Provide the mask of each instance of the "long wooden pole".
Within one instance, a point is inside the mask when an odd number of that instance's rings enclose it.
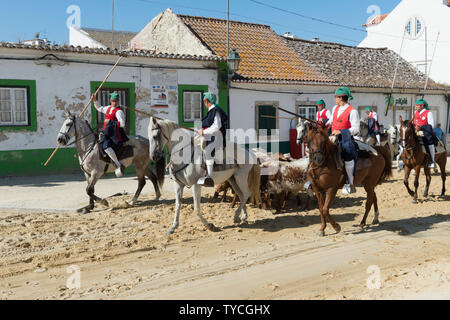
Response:
[[[262,115],[264,116],[260,116],[264,118],[278,119],[282,119],[291,120],[296,118],[298,117],[290,117],[274,116],[266,116]]]
[[[136,112],[147,116],[152,117],[159,120],[166,120],[168,119],[161,118],[146,112],[140,110],[125,106],[122,106],[128,109]],[[179,125],[179,127],[193,132],[197,132],[196,130],[191,128]]]
[[[297,114],[287,110],[280,107],[275,107],[278,109],[284,112],[292,115],[297,117],[301,119],[312,123],[319,124],[319,122],[314,120],[309,119],[305,117],[301,116]]]
[[[424,88],[424,91],[428,90],[427,89],[428,84],[431,71],[431,69],[434,59],[438,43],[439,38],[440,36],[440,32],[438,32],[438,33],[434,49],[432,59],[430,63],[430,65],[428,69],[426,80]]]
[[[109,72],[104,80],[94,94],[95,95],[99,94],[98,93],[113,71],[117,66],[124,56],[120,56],[116,63],[115,64]],[[47,166],[51,159],[53,158],[57,151],[61,146],[61,145],[59,142],[57,146],[51,155],[45,163],[44,166]],[[92,94],[88,103],[87,103],[81,112],[79,116],[80,117],[82,117],[88,106],[91,104],[92,100]]]
[[[398,54],[397,60],[394,72],[394,75],[391,86],[391,92],[389,96],[389,100],[386,107],[385,116],[387,116],[391,102],[393,92],[398,71],[398,68],[400,60],[403,47],[406,34],[406,27],[405,27],[403,35],[399,53]],[[395,124],[395,120],[394,118],[392,123],[393,125]],[[395,107],[395,102],[393,107],[394,109]]]

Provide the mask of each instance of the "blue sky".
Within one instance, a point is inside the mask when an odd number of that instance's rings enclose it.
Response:
[[[112,0],[16,0],[8,2],[8,6],[3,7],[0,14],[0,41],[15,41],[31,39],[35,32],[39,32],[53,42],[60,44],[69,43],[69,33],[65,23],[71,14],[65,12],[70,5],[76,5],[80,7],[81,15],[81,25],[85,27],[111,29]],[[315,21],[260,5],[251,0],[230,0],[230,19],[270,25],[277,33],[281,34],[288,31],[301,38],[310,39],[317,37],[324,41],[338,42],[350,45],[356,45],[365,38],[365,32],[340,27]],[[115,10],[114,17],[116,30],[138,31],[144,27],[155,15],[169,7],[176,13],[221,18],[226,18],[226,0],[123,0],[115,0]],[[278,7],[300,14],[359,29],[364,29],[361,25],[365,23],[372,13],[367,13],[367,9],[373,5],[379,6],[381,13],[390,12],[401,0],[345,0],[341,1],[331,0],[317,0],[313,1],[301,0],[256,0],[259,2]]]

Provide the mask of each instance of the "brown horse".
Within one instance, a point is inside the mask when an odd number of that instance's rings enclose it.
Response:
[[[431,171],[428,166],[430,159],[427,153],[424,152],[420,143],[412,120],[403,121],[401,118],[400,134],[401,142],[404,150],[401,156],[405,166],[405,170],[404,183],[408,192],[413,198],[413,203],[417,203],[417,192],[419,184],[419,179],[421,167],[423,166],[426,178],[426,188],[423,196],[427,198],[431,179]],[[441,197],[445,196],[446,167],[447,157],[446,152],[435,155],[435,161],[440,167],[442,183],[442,188]],[[409,187],[409,177],[412,169],[415,169],[414,193]]]
[[[329,210],[339,188],[342,188],[345,181],[344,169],[338,169],[337,162],[337,146],[330,141],[327,130],[324,126],[319,127],[310,124],[307,140],[310,156],[310,166],[307,173],[308,179],[311,183],[318,202],[321,215],[321,226],[318,235],[325,236],[326,218],[337,232],[340,232],[341,228],[329,214]],[[367,192],[367,199],[364,216],[359,226],[362,230],[365,225],[368,214],[373,204],[375,211],[375,216],[372,223],[377,225],[379,214],[376,195],[374,190],[376,186],[383,182],[385,178],[391,176],[392,172],[390,150],[385,146],[374,148],[379,152],[377,156],[371,154],[369,159],[363,159],[357,162],[366,161],[367,167],[356,166],[356,172],[354,183],[356,185],[362,184]]]

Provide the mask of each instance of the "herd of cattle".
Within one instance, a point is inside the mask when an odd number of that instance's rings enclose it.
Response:
[[[284,155],[279,153],[271,155],[264,150],[258,149],[252,149],[260,164],[261,168],[265,170],[261,177],[261,195],[252,195],[250,202],[257,206],[261,206],[265,209],[276,209],[278,214],[285,207],[290,196],[295,196],[297,201],[297,206],[301,206],[300,192],[306,191],[306,198],[302,210],[308,209],[312,198],[314,198],[314,194],[307,178],[307,173],[309,162],[308,156],[297,160],[290,157],[290,155]],[[400,156],[401,150],[400,146],[399,125],[383,130],[382,135],[382,145],[388,144],[391,151],[392,160],[396,162],[396,166],[400,171],[403,166]],[[238,198],[227,181],[216,187],[213,199],[218,201],[225,202],[227,198],[227,194],[230,189],[233,194],[233,198],[231,206],[234,207]],[[373,146],[376,140],[369,136],[366,131],[367,125],[364,120],[361,123],[361,130],[360,139],[366,143]],[[307,122],[300,120],[297,129],[299,137],[306,135]]]
[[[287,201],[291,195],[296,196],[297,200],[297,205],[301,206],[300,193],[306,188],[307,194],[307,198],[302,209],[307,209],[314,194],[311,188],[307,184],[307,171],[309,163],[309,158],[304,158],[296,160],[279,153],[271,155],[260,149],[254,149],[253,152],[258,159],[262,170],[261,181],[261,195],[252,195],[249,202],[256,206],[262,205],[263,209],[274,208],[279,212],[286,207]],[[233,198],[231,206],[234,207],[238,197],[233,191],[229,182],[224,182],[216,187],[213,199],[218,200],[221,195],[220,201],[225,202],[227,193],[230,189],[233,194]]]

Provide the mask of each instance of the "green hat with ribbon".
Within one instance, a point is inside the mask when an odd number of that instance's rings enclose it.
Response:
[[[204,100],[207,99],[213,104],[215,104],[217,100],[216,94],[215,94],[211,92],[206,92],[208,93],[205,93],[203,98]]]
[[[110,100],[113,101],[117,101],[121,100],[119,98],[119,94],[116,92],[114,92],[110,94]]]
[[[421,98],[416,101],[416,105],[425,105],[426,108],[428,108],[428,103],[425,99]]]
[[[346,87],[341,87],[337,89],[335,93],[336,96],[348,96],[349,100],[353,100],[353,96],[351,94],[350,90]]]
[[[322,99],[321,99],[317,101],[316,105],[326,105],[325,101]]]
[[[364,109],[370,111],[373,109],[369,106]]]

